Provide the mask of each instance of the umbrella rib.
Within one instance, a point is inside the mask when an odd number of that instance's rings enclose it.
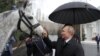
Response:
[[[75,25],[75,9],[73,9],[73,21]]]
[[[78,20],[78,9],[73,10],[75,11],[74,16],[75,16],[74,19],[74,24],[77,24],[78,23],[77,18]]]
[[[58,13],[60,14],[60,19],[65,16],[64,14],[64,10],[63,12],[62,10],[63,14],[62,13]],[[63,21],[62,19],[61,21]]]
[[[89,12],[92,10],[87,10],[87,11],[91,16],[92,18],[91,19],[95,18],[93,14],[94,13]]]
[[[76,15],[75,19],[76,17],[75,22],[77,25],[79,21],[78,20],[80,16],[78,14],[79,10],[78,12],[78,9],[76,9],[76,14],[74,15]]]
[[[81,21],[81,23],[84,23],[84,20],[83,20],[85,17],[84,17],[84,11],[83,10],[79,10],[81,15],[82,15],[82,18],[79,21]],[[82,19],[83,18],[83,19]]]
[[[89,13],[87,13],[85,12],[89,10],[87,10],[83,13],[86,13],[88,20],[92,20],[93,18],[93,16]],[[90,18],[89,19],[89,17],[90,17]]]
[[[68,10],[66,15],[68,15],[66,17],[70,20],[65,23],[69,22],[68,23],[68,24],[72,24],[72,20],[71,16],[72,18],[72,13],[74,13],[70,10]]]
[[[100,11],[98,10],[99,11],[95,10],[90,10],[93,12],[91,14],[94,16],[95,20],[100,19]]]

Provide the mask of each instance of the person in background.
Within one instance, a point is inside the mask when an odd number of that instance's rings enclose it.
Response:
[[[97,49],[99,52],[99,48],[100,36],[98,33],[97,36],[96,35],[95,39],[97,43]]]
[[[75,40],[79,43],[81,43],[80,37],[76,34],[74,34],[74,36]]]
[[[13,53],[12,47],[13,49],[12,45],[16,42],[15,35],[14,37],[13,32],[9,39],[4,48],[3,52],[1,56],[12,56],[13,54]]]

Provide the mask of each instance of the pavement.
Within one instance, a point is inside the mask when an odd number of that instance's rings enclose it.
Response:
[[[86,41],[82,43],[84,49],[85,55],[86,56],[100,56],[100,52],[98,52],[96,42],[94,41]]]
[[[97,49],[96,42],[94,41],[82,41],[82,45],[85,53],[85,56],[100,56],[100,52],[97,51]],[[26,49],[24,45],[19,48],[14,50],[14,56],[26,56]],[[54,48],[53,51],[53,56],[54,56],[55,52]]]

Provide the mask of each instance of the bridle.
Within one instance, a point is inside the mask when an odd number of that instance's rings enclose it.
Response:
[[[22,10],[19,10],[19,20],[17,25],[17,29],[31,36],[30,37],[32,37],[33,34],[35,34],[34,29],[41,25],[38,23],[34,25],[31,24],[31,22],[28,19],[33,19],[33,17],[27,17],[25,14]],[[20,26],[21,26],[21,22],[23,22],[28,28],[30,30],[30,34],[26,33],[25,31],[22,31],[22,30]],[[25,20],[27,20],[25,21]],[[24,19],[25,19],[25,20]],[[33,32],[34,32],[34,33]]]

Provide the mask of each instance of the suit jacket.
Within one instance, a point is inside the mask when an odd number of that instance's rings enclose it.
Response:
[[[84,56],[84,51],[81,44],[80,44],[73,38],[67,43],[65,43],[60,37],[57,42],[51,42],[48,38],[44,38],[46,39],[44,40],[46,44],[47,42],[48,46],[52,47],[50,48],[55,48],[56,49],[55,56]]]

